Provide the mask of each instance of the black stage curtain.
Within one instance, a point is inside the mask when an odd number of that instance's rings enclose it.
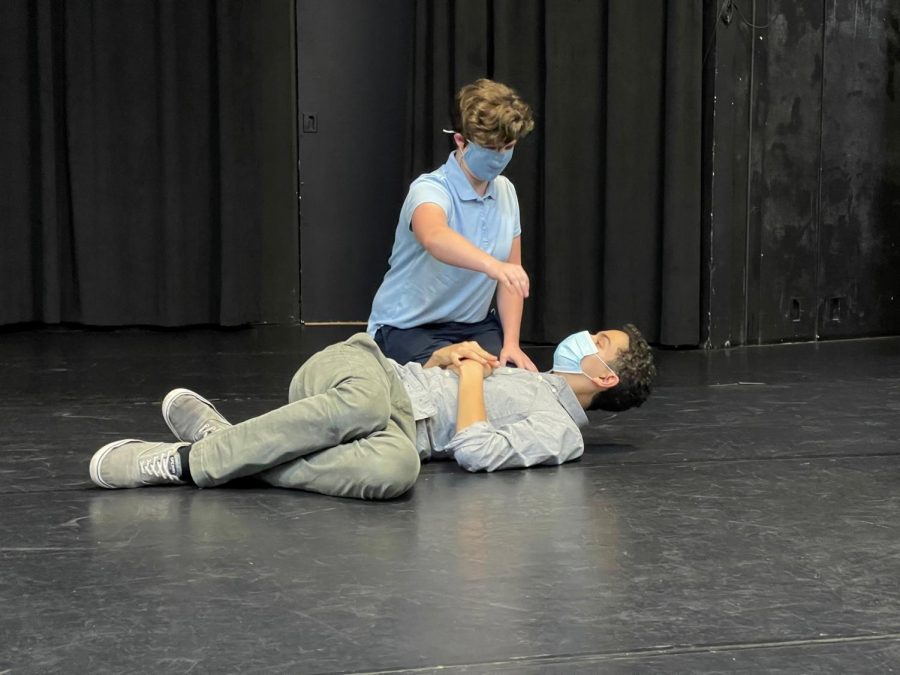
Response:
[[[252,38],[257,3],[153,0],[58,2],[54,0],[0,1],[0,152],[2,244],[0,248],[0,324],[27,322],[73,322],[94,325],[146,324],[168,326],[203,323],[235,325],[259,319],[259,196],[256,137],[247,131],[255,114],[256,71]]]
[[[460,85],[485,76],[513,85],[536,110],[536,131],[518,147],[507,173],[516,186],[522,212],[524,263],[533,283],[523,322],[523,340],[555,342],[575,329],[636,323],[651,341],[668,345],[698,345],[701,338],[701,123],[703,14],[701,1],[553,0],[417,0],[416,49],[410,107],[413,123],[407,145],[410,176],[428,171],[444,161],[450,147],[440,128],[448,124],[448,103]]]

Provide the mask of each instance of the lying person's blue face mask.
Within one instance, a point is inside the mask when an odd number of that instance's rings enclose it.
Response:
[[[600,357],[598,349],[592,338],[590,332],[585,330],[571,335],[561,341],[554,352],[553,363],[553,371],[563,373],[582,374],[592,380],[594,379],[584,371],[581,364],[583,359],[588,356],[596,356],[610,372],[615,375],[611,367]]]
[[[469,140],[468,144],[463,153],[463,158],[472,175],[483,181],[490,181],[496,178],[507,166],[513,155],[513,148],[506,150],[494,150],[480,146]]]

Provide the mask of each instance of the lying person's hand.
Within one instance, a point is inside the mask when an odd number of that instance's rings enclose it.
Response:
[[[488,378],[499,365],[494,365],[490,362],[486,363],[481,363],[478,361],[464,358],[459,363],[448,366],[447,369],[451,370],[460,376],[467,370],[477,374],[479,367],[483,378]]]

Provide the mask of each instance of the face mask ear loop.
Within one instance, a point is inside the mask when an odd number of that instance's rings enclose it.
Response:
[[[613,370],[599,354],[600,353],[595,353],[594,356],[596,356],[601,362],[609,371],[612,374],[617,376],[618,377],[617,373]]]

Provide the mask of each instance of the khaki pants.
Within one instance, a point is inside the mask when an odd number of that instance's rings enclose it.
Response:
[[[418,476],[420,465],[415,446],[415,425],[410,402],[402,383],[370,337],[360,333],[346,341],[329,347],[310,358],[295,375],[291,383],[287,405],[209,436],[195,443],[191,451],[191,474],[199,487],[217,486],[236,478],[253,475],[274,486],[305,490],[336,496],[369,499],[386,499],[398,496],[410,489]]]

